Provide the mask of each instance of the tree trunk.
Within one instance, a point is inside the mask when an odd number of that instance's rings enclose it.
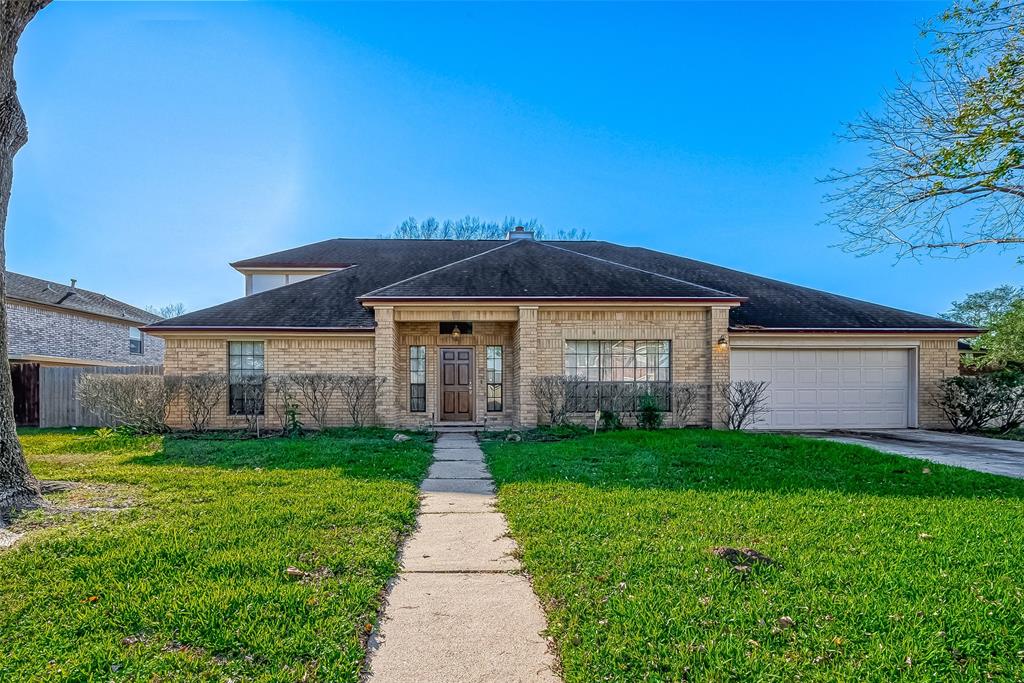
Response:
[[[13,178],[13,161],[16,154],[27,141],[28,133],[26,119],[17,96],[14,74],[14,63],[18,41],[26,25],[51,0],[0,0],[0,520],[13,510],[37,507],[42,501],[38,483],[29,470],[17,435],[14,414],[13,386],[8,355],[8,334],[7,330],[5,229]]]

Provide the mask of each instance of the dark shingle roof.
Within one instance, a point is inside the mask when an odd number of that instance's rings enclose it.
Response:
[[[505,241],[487,251],[367,293],[362,298],[369,300],[414,298],[535,299],[564,298],[591,299],[738,299],[734,295],[675,278],[583,254],[551,244],[529,240]]]
[[[652,270],[717,288],[724,288],[747,297],[747,302],[730,312],[730,325],[734,328],[843,329],[940,329],[962,330],[970,327],[963,324],[872,303],[742,272],[703,262],[638,247],[626,247],[605,242],[580,243],[575,250],[631,265],[641,265]]]
[[[374,326],[373,314],[359,300],[418,298],[631,298],[635,299],[744,298],[742,305],[731,310],[730,322],[734,329],[923,330],[965,330],[961,324],[849,298],[643,248],[627,247],[600,241],[549,242],[490,240],[430,240],[334,239],[231,264],[237,267],[346,267],[340,271],[271,290],[154,324],[153,328],[295,328],[370,329]]]
[[[159,316],[98,293],[12,272],[6,271],[6,293],[8,298],[118,319],[139,324],[150,324],[162,319]]]

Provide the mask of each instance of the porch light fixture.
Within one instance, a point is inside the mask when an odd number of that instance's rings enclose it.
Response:
[[[458,325],[455,325],[452,330],[451,335],[453,341],[458,341],[461,333]]]
[[[728,347],[728,341],[725,335],[723,335],[718,338],[717,345],[718,349],[722,351],[726,350]]]

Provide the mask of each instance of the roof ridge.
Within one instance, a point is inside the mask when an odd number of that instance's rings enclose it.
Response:
[[[446,269],[454,265],[488,254],[516,243],[518,241],[527,241],[525,240],[519,240],[515,241],[506,241],[498,246],[470,256],[450,262],[442,266],[436,267],[413,276],[382,286],[358,296],[357,299],[367,298],[379,291],[398,285],[407,283],[411,281],[435,272]]]
[[[696,287],[711,292],[741,299],[747,298],[739,295],[709,287],[690,281],[637,267],[584,253],[542,242],[538,242],[545,246],[563,251],[580,256],[616,266],[659,277]]]

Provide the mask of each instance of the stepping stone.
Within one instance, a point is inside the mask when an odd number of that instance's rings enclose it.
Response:
[[[511,554],[515,549],[515,542],[508,536],[504,517],[496,512],[479,513],[424,515],[419,518],[419,527],[403,549],[403,572],[502,571],[512,571],[519,568],[519,563]]]
[[[553,661],[542,633],[546,626],[543,614],[526,578],[520,575],[490,574],[403,574],[389,597],[380,636],[371,643],[370,680],[376,683],[424,683],[432,681],[448,683],[556,683],[560,680],[551,669]]]
[[[462,513],[471,512],[493,512],[496,504],[496,497],[492,494],[465,493],[455,492],[428,492],[422,494],[421,501],[420,514]]]
[[[440,479],[481,479],[490,480],[489,474],[482,461],[436,461],[429,467],[427,478]]]
[[[421,486],[421,492],[448,492],[471,493],[486,495],[490,495],[494,493],[494,487],[490,480],[476,479],[439,479],[429,478],[424,480]]]

